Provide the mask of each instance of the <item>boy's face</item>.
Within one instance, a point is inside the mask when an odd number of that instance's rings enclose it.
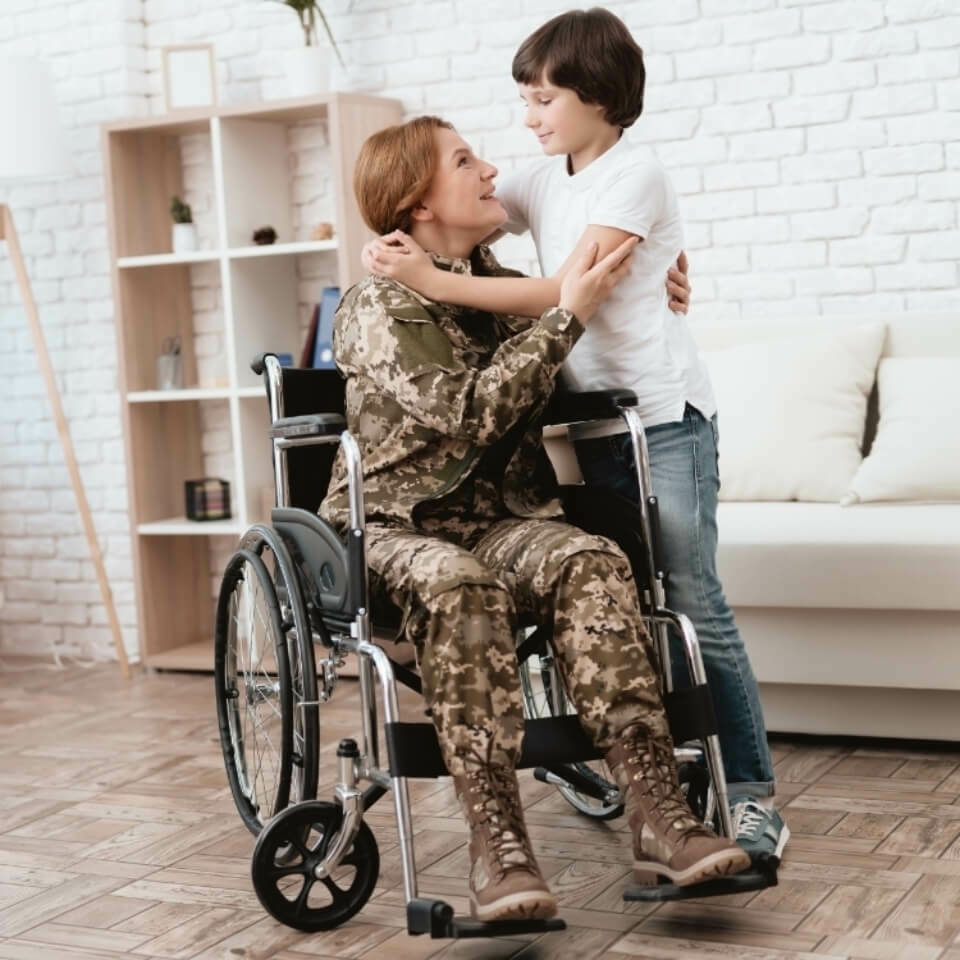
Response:
[[[601,105],[584,103],[573,89],[553,85],[544,78],[532,85],[518,84],[518,91],[526,106],[525,124],[537,137],[544,152],[548,155],[577,154],[611,126],[604,120],[604,109]]]
[[[437,153],[437,167],[429,188],[421,203],[420,212],[414,214],[414,219],[426,219],[424,212],[441,226],[465,230],[476,230],[484,237],[500,226],[506,219],[506,212],[494,194],[494,179],[498,172],[497,168],[475,156],[469,145],[454,129],[438,128],[434,132],[434,140]]]

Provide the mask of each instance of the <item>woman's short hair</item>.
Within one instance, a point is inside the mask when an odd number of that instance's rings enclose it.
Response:
[[[354,189],[361,213],[368,226],[379,235],[399,229],[409,233],[412,226],[412,212],[428,191],[437,168],[437,151],[434,134],[438,128],[453,129],[451,124],[435,116],[420,116],[402,124],[389,127],[370,136],[361,147],[354,171]]]
[[[622,129],[631,126],[642,113],[645,82],[645,72],[642,51],[623,22],[608,10],[597,7],[584,11],[570,11],[548,21],[523,42],[515,55],[512,65],[514,82],[531,85],[546,81],[552,85],[573,90],[584,103],[603,105],[605,121]]]

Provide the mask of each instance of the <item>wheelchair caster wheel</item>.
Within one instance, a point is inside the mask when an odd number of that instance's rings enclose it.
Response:
[[[379,874],[379,853],[374,835],[366,823],[361,822],[357,835],[338,866],[328,876],[318,877],[316,872],[342,824],[342,808],[333,802],[308,801],[284,810],[265,826],[255,846],[252,862],[252,878],[255,891],[264,908],[279,922],[308,933],[334,928],[356,914],[371,896]]]

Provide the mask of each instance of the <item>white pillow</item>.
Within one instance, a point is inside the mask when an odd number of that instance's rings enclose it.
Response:
[[[884,324],[872,324],[794,338],[745,345],[704,355],[713,382],[719,412],[721,500],[810,501],[838,502],[845,494],[862,460],[861,448],[868,400],[885,335]]]
[[[960,501],[960,357],[897,357],[882,359],[878,372],[879,418],[877,433],[870,452],[851,481],[845,504],[870,501]]]

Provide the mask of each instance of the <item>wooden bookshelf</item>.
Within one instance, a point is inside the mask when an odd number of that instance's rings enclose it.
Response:
[[[118,352],[118,386],[122,397],[141,662],[158,669],[213,670],[214,602],[211,598],[211,537],[235,537],[261,516],[260,488],[272,485],[265,396],[259,379],[248,369],[252,356],[264,350],[300,355],[296,258],[309,255],[333,258],[330,271],[343,291],[361,278],[360,251],[369,234],[362,221],[352,192],[352,171],[361,143],[373,132],[403,119],[399,101],[351,93],[332,93],[321,97],[202,109],[112,123],[102,128]],[[326,126],[334,207],[334,238],[321,241],[294,240],[292,178],[288,163],[290,127],[320,121]],[[171,251],[170,197],[183,193],[182,137],[202,133],[210,137],[215,241],[211,248],[176,254]],[[231,520],[197,523],[184,518],[184,480],[204,476],[203,404],[227,404],[232,448]],[[189,270],[199,264],[213,264],[219,276],[227,373],[224,384],[199,385]],[[156,390],[156,359],[169,335],[180,337],[185,389]],[[278,231],[278,243],[266,246],[251,245],[252,230],[268,222]]]

